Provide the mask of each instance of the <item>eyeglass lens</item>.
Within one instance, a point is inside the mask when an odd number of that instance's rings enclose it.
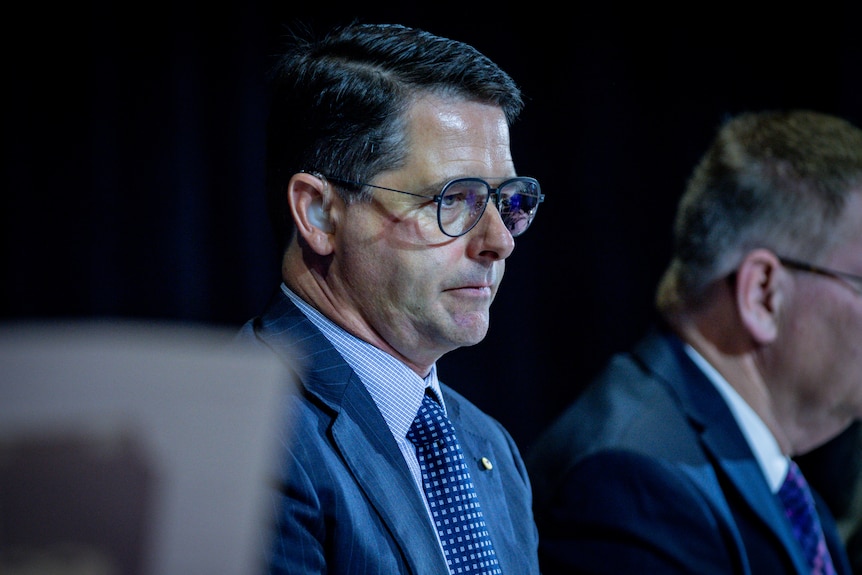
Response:
[[[447,235],[458,236],[467,232],[477,223],[484,213],[491,189],[489,184],[479,179],[464,179],[452,181],[443,191],[439,206],[439,220],[441,228]],[[503,184],[497,191],[499,200],[497,205],[501,218],[513,237],[521,234],[527,229],[534,218],[540,195],[537,185],[532,180],[512,180]]]

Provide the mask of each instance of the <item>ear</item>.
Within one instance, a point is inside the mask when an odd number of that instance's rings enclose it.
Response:
[[[294,175],[288,184],[287,191],[288,201],[297,232],[313,251],[321,255],[328,255],[333,251],[331,237],[333,227],[329,216],[330,194],[332,193],[329,184],[323,179],[312,174],[303,172]]]
[[[781,265],[776,255],[765,249],[756,249],[747,254],[737,269],[735,291],[736,306],[741,320],[753,339],[762,344],[771,343],[777,336],[779,324],[779,313],[785,297],[781,272]]]

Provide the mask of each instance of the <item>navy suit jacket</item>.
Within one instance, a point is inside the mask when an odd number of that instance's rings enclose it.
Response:
[[[540,565],[544,574],[742,574],[773,575],[810,573],[776,496],[770,490],[763,473],[727,405],[713,385],[686,354],[678,337],[656,329],[645,337],[630,353],[618,354],[576,400],[525,453],[534,492],[534,512],[540,535]],[[822,500],[818,498],[819,512],[838,574],[851,573],[834,521]]]
[[[276,487],[276,531],[269,564],[271,573],[303,574],[436,575],[449,573],[420,491],[386,423],[361,380],[319,330],[280,291],[263,316],[249,321],[242,329],[239,337],[252,339],[275,350],[296,367],[301,390],[290,398],[287,419],[291,424],[285,433],[283,466]],[[538,536],[531,509],[531,489],[520,452],[503,426],[449,387],[441,384],[444,400],[470,469],[504,575],[538,574]],[[485,456],[494,464],[489,471],[478,463]]]

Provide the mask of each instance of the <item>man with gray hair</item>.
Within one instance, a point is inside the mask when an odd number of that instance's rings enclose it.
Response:
[[[833,519],[823,501],[809,489],[793,459],[837,436],[862,415],[862,131],[844,120],[809,110],[742,113],[726,122],[693,173],[678,208],[672,259],[657,289],[656,304],[661,323],[629,352],[618,354],[526,454],[533,485],[543,573],[672,574],[850,574],[847,557]]]

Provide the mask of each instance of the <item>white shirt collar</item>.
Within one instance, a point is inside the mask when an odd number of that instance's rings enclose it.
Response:
[[[684,349],[688,355],[714,385],[727,404],[754,454],[773,492],[777,492],[786,474],[788,466],[788,457],[782,453],[777,441],[764,422],[717,370],[692,347],[686,343]]]

